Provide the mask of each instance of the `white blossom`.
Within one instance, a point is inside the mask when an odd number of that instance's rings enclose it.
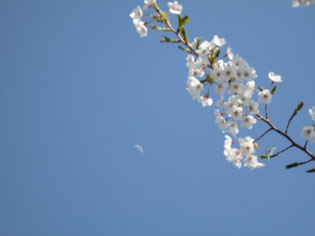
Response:
[[[251,101],[248,102],[247,107],[249,113],[252,114],[257,114],[259,113],[258,106],[259,108],[259,104],[256,102],[251,100]]]
[[[266,155],[269,160],[274,153],[277,148],[278,147],[273,147],[272,149],[267,151]]]
[[[234,121],[229,121],[227,124],[228,132],[234,135],[235,137],[239,132],[239,130],[236,122]]]
[[[239,106],[241,103],[237,96],[233,95],[231,97],[230,95],[228,102],[227,102],[222,106],[226,109],[227,113],[231,114],[233,112],[233,108],[236,106]]]
[[[219,127],[219,128],[223,130],[227,129],[227,124],[226,119],[222,116],[217,116],[215,120],[215,122]]]
[[[223,95],[225,93],[225,89],[227,88],[229,84],[227,82],[223,81],[222,81],[218,83],[215,88],[215,94],[219,94]]]
[[[227,82],[228,81],[232,78],[236,76],[236,68],[234,64],[230,61],[231,62],[226,63],[224,67],[224,78]]]
[[[178,5],[180,4],[176,1],[172,2],[168,2],[168,5],[170,13],[178,15],[180,15],[183,8],[182,5]]]
[[[315,5],[315,1],[313,0],[292,0],[292,7],[297,7],[301,6],[306,7],[310,5],[310,4]]]
[[[241,58],[238,54],[234,56],[232,60],[232,62],[233,62],[235,66],[240,68],[246,66],[248,66],[248,64],[242,57]]]
[[[199,100],[199,101],[203,107],[210,106],[213,104],[213,99],[208,96],[200,96],[198,100]]]
[[[224,64],[223,60],[221,60],[217,61],[214,65],[213,63],[213,68],[210,73],[215,82],[218,82],[224,79]]]
[[[251,99],[253,92],[253,91],[249,89],[245,86],[242,86],[242,87],[237,95],[237,96],[242,103],[246,103]]]
[[[205,58],[207,61],[207,56],[211,55],[210,54],[210,52],[214,47],[215,46],[213,42],[210,42],[206,40],[202,42],[199,46],[198,50],[196,52],[199,56],[200,57]]]
[[[230,83],[228,93],[233,94],[238,94],[241,89],[243,85],[240,83],[236,81],[234,81]]]
[[[255,69],[251,67],[245,66],[243,66],[241,70],[241,71],[243,78],[244,79],[248,81],[256,78],[257,77]]]
[[[232,138],[230,136],[226,135],[225,136],[224,149],[225,147],[224,154],[227,155],[225,154],[231,150],[232,141]]]
[[[146,10],[147,9],[154,4],[156,4],[156,0],[144,0],[144,4],[145,4],[143,8],[144,9]]]
[[[256,155],[250,155],[248,156],[244,159],[244,166],[245,166],[251,169],[252,170],[256,168],[263,167],[266,165],[263,163],[258,162],[257,157]]]
[[[225,45],[226,44],[226,40],[223,38],[219,38],[218,35],[214,35],[214,37],[212,41],[216,46],[221,47]]]
[[[313,121],[314,119],[315,121],[315,106],[313,106],[310,110],[309,108],[309,113],[311,116]]]
[[[234,56],[234,55],[231,48],[229,47],[228,47],[226,52],[226,56],[231,60],[233,60]]]
[[[193,98],[194,101],[197,97],[198,99],[200,98],[200,94],[203,89],[203,86],[201,82],[193,76],[189,76],[187,81],[187,85],[190,87],[186,88],[186,89],[190,94]]]
[[[264,89],[264,90],[258,93],[259,101],[259,103],[264,103],[269,104],[271,102],[272,96],[271,92],[267,89]]]
[[[313,138],[315,138],[315,130],[314,126],[307,126],[303,127],[303,128],[301,132],[301,135],[307,140],[309,140]]]
[[[220,96],[222,97],[217,101],[216,105],[219,107],[223,107],[225,105],[224,96]]]
[[[233,106],[232,111],[233,112],[229,113],[234,120],[240,120],[242,118],[243,114],[243,107],[241,106]]]
[[[242,117],[241,123],[241,127],[244,127],[245,125],[246,128],[251,129],[253,128],[253,126],[257,121],[253,116],[249,115],[246,115]]]
[[[140,19],[143,15],[143,13],[140,6],[137,6],[130,14],[129,16],[133,19]]]
[[[229,155],[226,155],[226,160],[233,163],[236,167],[241,168],[242,164],[241,160],[243,159],[243,156],[239,149],[233,148],[227,153]]]
[[[241,160],[243,157],[243,156],[240,151],[240,150],[235,148],[231,148],[232,142],[231,136],[225,135],[224,149],[224,155],[226,156],[226,160],[233,163],[236,167],[241,168],[242,165]]]
[[[138,19],[134,19],[133,22],[140,37],[146,37],[147,35],[148,30],[147,29],[146,24],[142,21]]]
[[[254,154],[255,152],[254,139],[252,139],[252,138],[248,136],[244,138],[239,138],[238,141],[240,145],[240,149],[243,155],[248,156]]]
[[[275,75],[274,72],[269,72],[268,75],[269,79],[273,81],[274,82],[283,82],[280,75]]]

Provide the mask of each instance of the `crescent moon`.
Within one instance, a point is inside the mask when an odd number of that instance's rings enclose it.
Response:
[[[134,145],[134,149],[135,147],[142,155],[143,153],[143,147],[140,145]]]

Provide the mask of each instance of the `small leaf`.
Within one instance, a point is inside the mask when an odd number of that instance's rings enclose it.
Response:
[[[310,173],[315,172],[315,168],[311,169],[310,169],[305,172]]]
[[[287,170],[288,169],[299,166],[301,163],[295,162],[296,163],[292,163],[288,165],[286,165]]]
[[[208,75],[207,73],[206,77],[206,81],[211,85],[214,83],[214,80],[209,73]]]
[[[259,90],[262,91],[264,90],[263,87],[259,86]]]
[[[201,40],[202,39],[198,38],[197,41],[196,49],[199,49],[200,44]]]
[[[232,82],[236,81],[236,78],[235,77],[231,77],[229,82],[231,83]]]
[[[157,30],[166,31],[170,31],[170,29],[165,27],[164,28],[154,25],[150,25],[151,28]]]
[[[304,101],[301,101],[300,103],[296,108],[294,112],[295,113],[297,113],[304,105]]]
[[[267,155],[261,155],[260,158],[263,159],[269,158],[269,156]]]
[[[181,41],[177,40],[171,39],[165,36],[164,35],[160,41],[161,42],[166,42],[177,43]]]
[[[178,16],[177,14],[178,21],[178,25],[177,32],[181,31],[185,24],[187,24],[189,22],[189,18],[188,16],[184,16],[182,19],[179,14]]]
[[[182,28],[181,31],[181,35],[184,41],[187,42],[188,41],[187,38],[186,32],[185,28]]]
[[[185,48],[182,46],[178,46],[178,48],[186,52],[191,53],[191,51],[189,49]]]
[[[276,85],[272,88],[271,93],[273,95],[277,88],[277,85]]]
[[[215,57],[218,58],[220,54],[221,50],[219,48],[216,52]]]

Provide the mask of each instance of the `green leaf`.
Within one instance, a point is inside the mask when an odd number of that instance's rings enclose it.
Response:
[[[199,49],[200,44],[201,40],[200,38],[197,38],[197,42],[196,49]]]
[[[221,50],[219,48],[216,52],[215,57],[218,58],[220,54]]]
[[[305,172],[310,173],[315,172],[315,168],[311,169],[310,169]]]
[[[233,82],[237,80],[235,79],[237,78],[233,77],[229,79],[231,80],[228,82]]]
[[[273,95],[277,88],[277,85],[276,85],[272,88],[271,93]]]
[[[154,25],[150,25],[151,28],[157,30],[166,31],[170,31],[170,29],[165,27],[162,27],[164,28]]]
[[[259,85],[259,90],[262,91],[264,90],[264,88],[260,86]]]
[[[181,31],[181,35],[184,41],[187,42],[188,41],[187,38],[186,32],[185,28],[182,28]]]
[[[161,42],[166,42],[170,43],[168,42],[173,43],[177,43],[181,41],[177,40],[171,39],[165,36],[164,35],[160,41]]]
[[[288,169],[299,166],[301,163],[297,162],[293,163],[292,163],[288,165],[286,165],[287,170]]]
[[[301,101],[300,103],[296,108],[294,112],[295,113],[297,113],[304,105],[304,101]]]
[[[206,77],[206,81],[211,85],[214,83],[214,80],[209,73],[208,75],[207,73]]]
[[[268,155],[261,155],[260,157],[261,159],[265,159],[269,157]]]
[[[182,19],[179,15],[177,15],[178,19],[178,31],[180,31],[184,26],[186,24],[189,22],[189,18],[188,16],[184,16]]]
[[[178,46],[178,48],[186,52],[190,53],[191,51],[187,48],[182,47],[184,46]]]

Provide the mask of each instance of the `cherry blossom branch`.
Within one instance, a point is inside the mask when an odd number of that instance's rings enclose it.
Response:
[[[222,57],[220,55],[221,49],[226,43],[225,39],[215,35],[212,41],[205,40],[201,43],[201,38],[196,38],[190,43],[187,36],[185,26],[189,20],[188,15],[180,17],[183,7],[176,1],[172,2],[168,2],[169,13],[162,11],[158,6],[155,0],[144,0],[144,4],[143,10],[153,8],[156,13],[151,15],[152,19],[146,22],[141,21],[143,14],[142,9],[139,5],[130,15],[137,30],[141,38],[147,36],[147,24],[153,29],[175,34],[176,38],[172,39],[165,36],[162,37],[161,42],[172,43],[179,43],[185,46],[179,45],[178,48],[188,53],[186,60],[186,64],[189,70],[186,83],[188,86],[187,90],[194,100],[200,102],[203,107],[210,106],[214,103],[210,93],[210,88],[214,87],[214,94],[220,94],[221,98],[216,104],[219,109],[215,110],[214,114],[216,118],[215,122],[223,132],[233,134],[234,140],[229,136],[225,134],[224,154],[229,162],[232,162],[236,167],[240,168],[243,164],[251,169],[262,167],[266,164],[259,162],[255,153],[259,146],[256,142],[262,138],[268,133],[273,130],[288,140],[292,144],[274,154],[276,147],[269,149],[263,148],[267,153],[260,158],[269,158],[277,156],[295,146],[312,158],[308,161],[289,164],[286,168],[290,168],[310,162],[315,160],[315,156],[306,148],[309,140],[315,143],[315,125],[304,127],[301,134],[307,140],[303,147],[294,141],[288,134],[288,130],[292,120],[303,106],[303,101],[298,105],[289,119],[284,133],[269,121],[268,107],[277,88],[277,83],[282,82],[281,76],[269,71],[268,77],[272,82],[269,89],[265,89],[259,85],[259,92],[256,88],[254,79],[257,77],[255,69],[249,65],[247,61],[238,55],[234,55],[231,48],[227,48],[226,54]],[[239,132],[238,121],[243,128],[252,129],[257,120],[261,120],[270,127],[255,140],[248,136],[244,137],[236,137]],[[178,23],[177,29],[173,27],[170,21],[171,14],[177,15]],[[259,104],[264,105],[264,110],[265,116],[259,115]],[[315,105],[309,112],[315,122]],[[257,103],[252,96],[257,91],[258,99]],[[151,25],[152,20],[164,26]],[[231,148],[234,143],[239,144],[240,148]],[[307,171],[308,172],[315,172],[315,168]]]
[[[193,54],[196,56],[198,56],[198,55],[195,51],[191,46],[188,41],[189,40],[184,40],[182,36],[180,35],[179,30],[175,30],[171,24],[169,19],[165,15],[163,11],[159,8],[157,4],[153,4],[153,7],[159,15],[160,18],[161,16],[161,19],[166,25],[170,30],[172,32],[177,36],[181,43],[183,43],[191,52]]]
[[[270,128],[284,137],[295,147],[306,153],[307,155],[311,157],[311,159],[315,161],[315,157],[306,147],[306,146],[303,147],[295,142],[287,133],[283,132],[273,125],[270,120],[267,119],[262,116],[263,115],[257,114],[258,119],[261,120],[270,126]]]

